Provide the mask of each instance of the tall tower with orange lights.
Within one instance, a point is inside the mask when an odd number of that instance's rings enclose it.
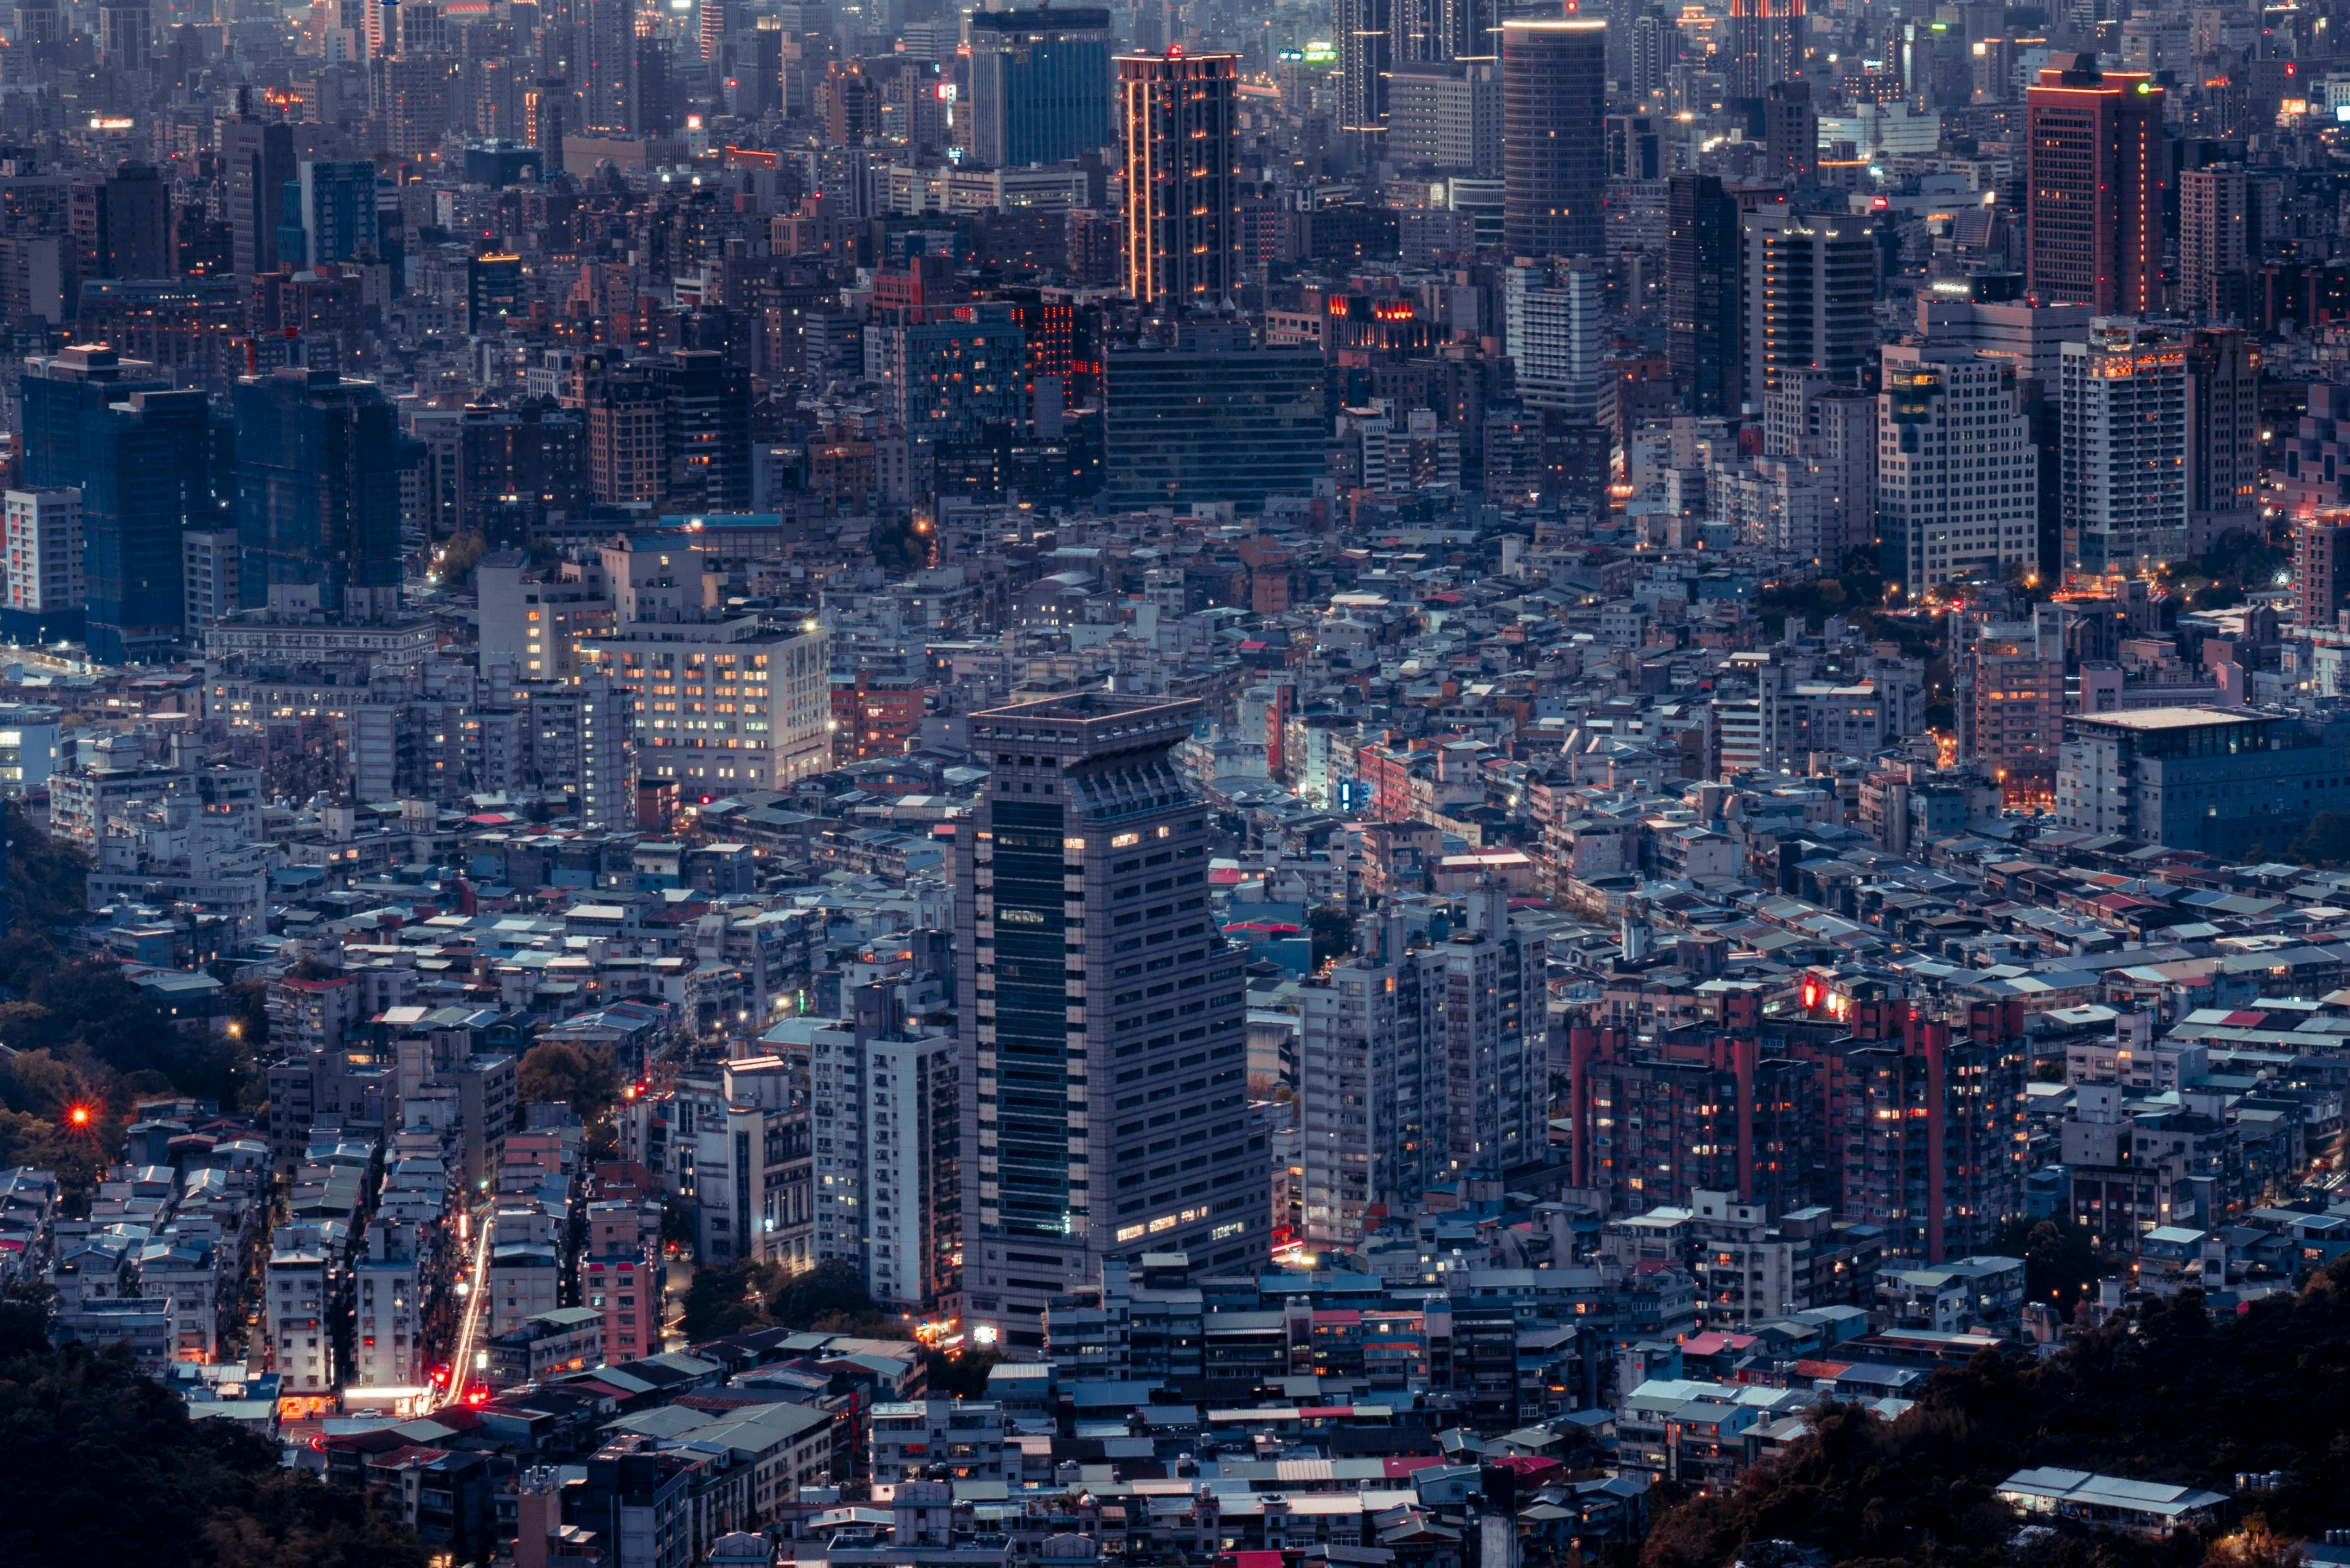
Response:
[[[2141,314],[2159,310],[2162,302],[2163,206],[2169,173],[2163,133],[2164,91],[2144,74],[2100,71],[2094,54],[2082,54],[2044,71],[2027,91],[2029,123],[2028,188],[2029,288],[2045,302],[2089,303],[2098,314]]]
[[[1216,304],[1228,299],[1239,282],[1241,235],[1236,131],[1237,57],[1226,54],[1188,55],[1172,47],[1164,54],[1121,55],[1117,59],[1118,115],[1124,151],[1126,285],[1138,302],[1164,308]]]

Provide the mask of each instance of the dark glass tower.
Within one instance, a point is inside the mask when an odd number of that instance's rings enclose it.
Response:
[[[1042,1313],[1053,1297],[1098,1277],[1102,1260],[1183,1251],[1196,1269],[1242,1273],[1268,1257],[1270,1152],[1247,1106],[1243,955],[1224,941],[1207,906],[1208,809],[1188,795],[1168,753],[1191,733],[1199,704],[1086,692],[971,715],[971,746],[993,769],[984,800],[956,837],[958,1011],[963,1037],[963,1268],[966,1325],[976,1339],[1028,1360],[1042,1353]]]
[[[1604,21],[1507,21],[1501,29],[1505,248],[1512,259],[1604,255],[1601,208],[1605,185],[1603,122],[1607,105]]]
[[[972,127],[968,152],[981,163],[997,167],[1068,162],[1115,144],[1109,11],[1098,6],[1054,9],[975,11],[970,16]]]
[[[291,367],[239,382],[233,392],[238,444],[238,525],[241,559],[240,603],[247,608],[267,606],[273,588],[312,589],[321,608],[366,615],[393,607],[401,580],[399,478],[401,454],[391,406],[374,383],[344,380],[335,372]]]

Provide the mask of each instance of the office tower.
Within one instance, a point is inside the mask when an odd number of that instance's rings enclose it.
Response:
[[[233,269],[244,276],[278,269],[278,236],[283,217],[284,187],[297,176],[292,127],[282,123],[264,123],[244,115],[219,127],[228,219],[233,231]]]
[[[298,268],[346,262],[363,253],[374,257],[379,245],[376,168],[371,161],[303,161],[284,191],[284,218],[278,241],[279,259]]]
[[[2094,55],[2083,54],[2059,68],[2044,69],[2027,92],[2030,133],[2028,168],[2029,287],[2045,301],[2089,304],[2100,314],[2141,314],[2160,310],[2164,196],[2170,154],[2162,132],[2164,91],[2144,75],[2099,72]]]
[[[737,513],[750,511],[750,439],[751,393],[748,373],[729,364],[724,353],[705,349],[677,349],[659,372],[662,394],[661,426],[666,459],[665,504],[692,513]]]
[[[1105,357],[1105,504],[1130,507],[1225,500],[1254,510],[1271,495],[1305,495],[1324,471],[1327,422],[1324,399],[1326,368],[1319,348],[1253,348],[1246,328],[1217,323],[1186,327],[1173,350],[1112,348]]]
[[[828,138],[840,147],[864,146],[881,128],[883,90],[879,79],[865,69],[862,61],[834,61],[828,69],[819,88]]]
[[[1118,134],[1111,112],[1113,79],[1109,11],[1099,6],[1058,9],[976,11],[970,14],[969,131],[960,133],[970,157],[993,168],[1068,162],[1113,145]]]
[[[0,508],[4,508],[5,596],[0,602],[0,632],[11,642],[40,643],[81,639],[85,590],[80,490],[73,488],[9,489],[0,498]]]
[[[1797,184],[1816,178],[1818,170],[1818,118],[1808,82],[1792,80],[1773,83],[1765,95],[1766,177]]]
[[[1393,31],[1395,0],[1335,0],[1339,66],[1336,79],[1338,98],[1336,133],[1358,167],[1367,172],[1375,170],[1383,156],[1389,114],[1390,74],[1394,66]]]
[[[1600,209],[1605,186],[1602,122],[1606,108],[1605,23],[1596,21],[1509,21],[1502,27],[1503,163],[1505,248],[1513,259],[1605,254]]]
[[[668,488],[668,456],[663,437],[665,389],[658,380],[640,372],[609,371],[586,376],[584,389],[590,497],[601,505],[660,504]]]
[[[2062,345],[2063,554],[2066,569],[2101,574],[2113,567],[2132,576],[2189,554],[2188,494],[2186,485],[2187,373],[2185,348],[2172,334],[2129,317],[2094,318],[2085,342]]]
[[[892,414],[910,438],[935,442],[974,441],[993,430],[1017,432],[1023,426],[1028,397],[1024,375],[1025,335],[1008,304],[986,302],[972,305],[903,311],[903,320],[874,323],[867,338],[879,351],[879,373]]]
[[[159,656],[179,639],[182,628],[182,534],[222,522],[222,500],[215,483],[215,432],[202,391],[174,391],[149,363],[122,360],[111,347],[73,346],[27,362],[22,383],[24,443],[23,489],[74,488],[81,490],[85,632],[93,657],[114,662]]]
[[[1303,1186],[1303,1238],[1316,1248],[1357,1246],[1374,1226],[1369,1217],[1375,1207],[1393,1215],[1416,1211],[1429,1188],[1449,1178],[1448,1091],[1442,1013],[1447,976],[1441,955],[1426,947],[1404,952],[1401,920],[1373,915],[1368,951],[1307,982],[1300,992],[1298,1109]]]
[[[1486,178],[1498,176],[1502,165],[1502,112],[1499,62],[1490,56],[1397,64],[1389,74],[1386,157],[1396,168]]]
[[[2030,440],[2014,363],[1957,349],[1904,344],[1884,347],[1879,411],[1878,503],[1885,575],[1913,599],[1951,582],[1990,580],[2036,568],[2038,557],[2038,455]]]
[[[526,308],[521,257],[510,254],[489,253],[467,260],[466,331],[476,334],[494,333],[507,319],[525,316]]]
[[[1839,563],[1854,549],[1872,549],[1876,542],[1879,459],[1877,396],[1858,387],[1837,385],[1825,370],[1787,370],[1764,401],[1766,455],[1799,459],[1820,485],[1824,508],[1822,558]]]
[[[1947,20],[1919,20],[1901,23],[1902,79],[1912,98],[1925,110],[1963,109],[1973,101],[1974,71],[1965,26]]]
[[[2059,378],[2063,342],[2084,340],[2094,311],[2089,305],[2057,303],[2022,297],[2019,276],[1995,273],[1937,283],[1917,295],[1917,331],[1924,340],[1941,346],[1962,347],[2012,360],[2020,373],[2053,390]]]
[[[1127,289],[1141,304],[1167,309],[1227,300],[1238,283],[1241,267],[1236,122],[1237,58],[1230,55],[1180,55],[1119,57],[1117,67],[1126,190],[1125,232]]]
[[[2350,513],[2329,510],[2293,520],[2293,580],[2295,619],[2304,628],[2335,630],[2341,612],[2350,608]]]
[[[1664,177],[1671,159],[1664,138],[1664,122],[1660,116],[1644,114],[1610,114],[1604,121],[1606,148],[1605,173],[1610,180],[1654,180]]]
[[[403,464],[391,406],[374,382],[346,381],[335,372],[286,367],[266,377],[242,378],[232,392],[237,431],[238,527],[242,552],[241,603],[246,608],[264,607],[281,594],[362,620],[396,609],[400,582],[400,470]]]
[[[1669,182],[1666,268],[1668,365],[1691,413],[1704,417],[1737,414],[1744,395],[1741,264],[1741,218],[1738,200],[1724,192],[1718,176],[1679,173]]]
[[[2241,164],[2218,164],[2181,172],[2179,202],[2179,312],[2192,320],[2224,321],[2241,313],[2220,289],[2248,268],[2247,176]]]
[[[959,1019],[963,1020],[964,1316],[974,1340],[1028,1360],[1041,1355],[1043,1309],[1111,1259],[1178,1251],[1214,1273],[1246,1271],[1266,1260],[1269,1238],[1269,1140],[1248,1109],[1241,955],[1221,938],[1207,908],[1208,811],[1189,796],[1169,753],[1193,732],[1199,704],[1084,692],[971,715],[971,743],[992,769],[979,809],[954,841]]]
[[[1579,424],[1596,420],[1603,377],[1605,285],[1604,262],[1579,256],[1555,271],[1545,264],[1511,266],[1504,274],[1505,344],[1513,363],[1518,392],[1525,408],[1556,412]]]
[[[1761,100],[1771,86],[1796,76],[1801,65],[1805,29],[1807,25],[1805,0],[1730,0],[1726,86],[1731,99]]]
[[[72,188],[70,221],[82,278],[161,279],[174,274],[167,191],[154,165],[125,161],[109,178],[76,183]]]
[[[425,1384],[423,1327],[424,1305],[417,1227],[380,1214],[367,1225],[364,1251],[352,1266],[353,1362],[350,1372],[353,1387],[372,1389],[414,1388]]]
[[[1666,18],[1650,12],[1633,19],[1630,28],[1628,86],[1635,97],[1643,101],[1663,93],[1667,84],[1667,71],[1680,60],[1681,36],[1677,27]]]
[[[146,0],[102,0],[99,10],[98,36],[103,62],[110,70],[129,71],[142,69],[146,66],[153,33],[153,17]]]
[[[1746,402],[1759,410],[1783,370],[1824,369],[1838,385],[1858,385],[1866,362],[1877,346],[1873,315],[1878,259],[1875,244],[1863,226],[1847,216],[1802,214],[1784,206],[1770,206],[1747,215],[1742,226]]]
[[[2241,328],[2200,326],[2186,333],[2188,555],[2200,556],[2229,534],[2259,531],[2261,353],[2259,347]]]
[[[540,78],[524,91],[522,140],[540,151],[545,162],[541,171],[544,178],[562,171],[563,137],[574,96],[567,81],[557,78]]]

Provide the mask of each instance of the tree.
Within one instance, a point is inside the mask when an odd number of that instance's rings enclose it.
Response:
[[[545,1041],[529,1047],[517,1069],[517,1096],[524,1104],[564,1102],[586,1123],[601,1119],[609,1110],[621,1087],[609,1048],[564,1041]]]
[[[2350,812],[2320,812],[2313,818],[2302,836],[2288,845],[2283,858],[2288,862],[2336,870],[2350,863]]]
[[[680,1329],[690,1344],[773,1325],[776,1320],[767,1312],[763,1297],[774,1288],[776,1271],[768,1266],[745,1262],[726,1267],[702,1267],[693,1276],[684,1299]]]
[[[834,1259],[788,1279],[772,1295],[766,1307],[775,1322],[796,1330],[843,1333],[882,1333],[899,1328],[898,1320],[873,1301],[856,1266]]]
[[[955,1352],[933,1350],[924,1352],[929,1397],[982,1400],[986,1394],[989,1372],[1005,1358],[997,1351],[966,1348]]]
[[[2053,1305],[2068,1322],[2077,1303],[2094,1289],[2096,1280],[2120,1269],[2122,1261],[2102,1254],[2093,1233],[2067,1218],[2052,1218],[2035,1222],[2023,1218],[2008,1222],[1995,1234],[1992,1251],[2003,1256],[2022,1256],[2026,1265],[2026,1291],[2028,1300]]]
[[[1353,949],[1353,922],[1346,910],[1339,906],[1323,905],[1311,909],[1306,916],[1310,939],[1310,957],[1313,967],[1318,969],[1326,962],[1334,961]]]
[[[98,1561],[136,1562],[150,1568],[424,1568],[425,1555],[412,1533],[357,1490],[331,1487],[280,1468],[275,1444],[223,1421],[193,1421],[179,1397],[135,1371],[126,1353],[47,1349],[22,1331],[22,1301],[0,1308],[0,1560],[16,1568],[81,1568]]]

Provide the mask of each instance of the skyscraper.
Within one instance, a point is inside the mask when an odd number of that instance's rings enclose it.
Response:
[[[1869,234],[1854,218],[1800,213],[1782,204],[1755,209],[1742,223],[1745,400],[1759,410],[1783,371],[1808,368],[1826,370],[1839,385],[1856,385],[1877,343],[1872,311],[1876,288],[1877,250]]]
[[[1304,1239],[1315,1246],[1359,1246],[1373,1205],[1405,1213],[1449,1173],[1448,1104],[1442,1011],[1446,986],[1443,956],[1430,947],[1404,951],[1401,920],[1375,917],[1367,951],[1307,983],[1300,993],[1299,1086]]]
[[[217,526],[222,511],[213,466],[216,432],[201,391],[174,391],[150,363],[122,360],[111,347],[85,345],[29,361],[23,379],[24,487],[80,489],[86,639],[94,657],[112,662],[163,654],[181,634],[183,619],[183,532]]]
[[[1119,120],[1122,128],[1126,190],[1125,232],[1127,289],[1142,304],[1164,308],[1214,304],[1231,296],[1241,267],[1236,125],[1237,57],[1219,54],[1187,55],[1172,51],[1165,55],[1118,56]]]
[[[973,1341],[1030,1360],[1042,1354],[1042,1313],[1053,1297],[1098,1276],[1103,1260],[1178,1250],[1212,1272],[1246,1271],[1267,1257],[1270,1165],[1266,1134],[1248,1111],[1242,956],[1221,938],[1207,908],[1208,811],[1188,795],[1169,754],[1193,730],[1197,703],[1084,692],[971,715],[972,746],[993,768],[979,809],[955,835],[958,1015],[963,1024],[964,1319]]]
[[[1326,366],[1318,348],[1252,348],[1247,330],[1216,321],[1185,325],[1173,348],[1112,349],[1104,359],[1105,502],[1125,508],[1224,500],[1254,510],[1270,495],[1307,495],[1324,472],[1328,419],[1325,402]]]
[[[167,190],[153,165],[126,161],[109,178],[75,183],[71,195],[71,225],[83,278],[161,279],[173,275]]]
[[[2188,555],[2189,527],[2186,462],[2187,351],[2171,334],[2128,317],[2092,319],[2085,341],[2062,346],[2062,522],[2065,569],[2100,574],[2113,567],[2132,574]]]
[[[1606,107],[1605,23],[1597,21],[1507,21],[1502,28],[1503,162],[1505,247],[1510,258],[1565,257],[1603,254],[1601,206],[1605,184],[1603,123]]]
[[[279,258],[298,267],[347,262],[364,251],[374,255],[379,243],[375,164],[368,161],[304,160],[283,193],[283,217],[278,243]]]
[[[1884,576],[1914,598],[1953,581],[2002,578],[2010,569],[2031,570],[2038,559],[2037,455],[2029,438],[2016,364],[1961,348],[1890,344],[1883,349],[1882,391],[1879,395],[1879,505]]]
[[[2227,297],[2224,285],[2246,269],[2248,261],[2247,179],[2243,166],[2235,164],[2217,164],[2180,173],[2179,291],[2181,313],[2193,320],[2226,320],[2241,313],[2238,302]]]
[[[1728,90],[1732,99],[1757,100],[1764,98],[1770,86],[1794,77],[1800,64],[1806,18],[1806,0],[1730,0]]]
[[[2330,509],[2311,516],[2296,518],[2292,523],[2294,608],[2297,623],[2306,628],[2335,629],[2339,613],[2350,606],[2350,513]]]
[[[248,608],[267,606],[275,590],[288,589],[325,609],[363,618],[396,608],[400,580],[400,450],[392,409],[376,383],[344,380],[336,372],[290,367],[238,381],[232,397],[237,429],[238,526],[242,559],[240,604]]]
[[[976,11],[970,15],[970,122],[966,150],[980,163],[998,167],[1067,162],[1110,146],[1118,136],[1111,113],[1112,83],[1110,13],[1106,8],[1083,6],[1059,9]]]
[[[1369,169],[1381,159],[1389,118],[1389,76],[1395,62],[1393,43],[1394,0],[1336,0],[1339,66],[1337,78],[1339,134],[1362,168]]]
[[[242,114],[221,126],[219,134],[229,222],[233,233],[233,268],[239,274],[276,271],[284,186],[297,175],[292,127],[282,123],[265,123]]]
[[[1765,96],[1766,172],[1772,179],[1799,183],[1816,178],[1818,171],[1818,117],[1807,81],[1793,80],[1772,83]]]
[[[2164,198],[2169,154],[2163,135],[2163,90],[2143,74],[2099,72],[2094,54],[2084,54],[2043,72],[2027,92],[2030,135],[2028,167],[2029,288],[2045,300],[2088,304],[2101,314],[2142,314],[2160,309]]]
[[[2259,528],[2261,350],[2241,328],[2199,326],[2186,334],[2188,554],[2200,556],[2229,533],[2252,532]]]
[[[1677,173],[1669,183],[1666,269],[1668,365],[1693,414],[1716,417],[1737,413],[1743,396],[1740,260],[1740,209],[1737,199],[1725,193],[1718,176]]]
[[[1492,178],[1501,168],[1502,125],[1499,63],[1490,57],[1398,64],[1388,75],[1387,157],[1397,168]]]

